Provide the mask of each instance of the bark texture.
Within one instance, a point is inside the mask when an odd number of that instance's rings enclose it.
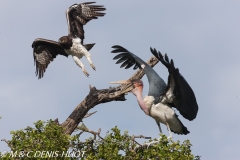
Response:
[[[94,87],[90,86],[90,91],[89,93],[83,101],[78,105],[77,106],[65,121],[61,124],[65,129],[65,134],[67,134],[71,135],[76,128],[91,108],[92,108],[101,103],[105,103],[113,101],[125,101],[125,94],[133,89],[133,86],[130,84],[124,84],[116,87],[111,87],[108,89],[103,89],[99,90]],[[129,80],[137,79],[141,79],[144,75],[145,73],[140,68],[136,73],[129,78]],[[158,61],[153,55],[147,63],[152,67],[154,67],[158,62]]]

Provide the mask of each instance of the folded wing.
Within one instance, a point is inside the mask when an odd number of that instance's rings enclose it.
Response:
[[[53,61],[56,56],[60,54],[61,55],[68,57],[68,56],[65,52],[62,46],[57,42],[50,40],[40,38],[36,38],[32,45],[34,61],[34,65],[36,65],[36,76],[38,76],[38,79],[42,78],[47,68],[51,61]]]

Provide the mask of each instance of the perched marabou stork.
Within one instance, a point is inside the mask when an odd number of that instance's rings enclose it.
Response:
[[[169,61],[168,57],[165,53],[164,57],[160,52],[158,52],[154,49],[150,48],[153,55],[167,68],[169,73],[167,86],[163,80],[150,66],[137,56],[130,52],[126,49],[118,45],[114,45],[112,53],[121,53],[116,56],[112,59],[120,59],[115,63],[122,63],[121,67],[129,68],[134,65],[134,69],[140,68],[144,70],[149,82],[149,91],[148,95],[144,98],[142,97],[143,83],[141,80],[131,80],[133,81],[126,80],[122,81],[112,82],[110,83],[132,83],[135,88],[131,91],[136,97],[139,105],[145,114],[155,119],[161,133],[162,133],[160,122],[166,125],[170,135],[168,138],[172,138],[171,131],[177,134],[186,134],[190,133],[186,127],[182,123],[175,112],[171,107],[175,107],[180,113],[183,117],[191,121],[191,120],[195,119],[198,111],[198,107],[196,99],[193,91],[190,86],[181,74],[180,75],[179,69],[174,66],[173,60]]]
[[[84,31],[83,26],[92,19],[96,19],[105,15],[102,11],[107,10],[103,6],[97,5],[90,5],[96,2],[86,2],[79,4],[75,4],[69,7],[66,11],[66,16],[68,27],[68,36],[62,36],[58,42],[41,38],[36,38],[32,44],[34,60],[34,62],[36,65],[36,77],[38,74],[38,79],[42,78],[48,66],[54,59],[58,55],[62,55],[68,57],[68,55],[71,55],[76,64],[81,68],[84,74],[88,77],[89,75],[80,59],[85,56],[89,62],[91,67],[95,70],[95,67],[91,59],[91,55],[89,51],[96,43],[90,44],[83,44],[84,37]]]

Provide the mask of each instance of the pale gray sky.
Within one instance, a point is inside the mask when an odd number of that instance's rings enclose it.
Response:
[[[221,0],[206,1],[174,0],[170,1],[162,0],[143,1],[129,0],[114,1],[100,0],[96,4],[104,5],[107,9],[105,17],[89,22],[85,27],[85,43],[97,43],[91,51],[93,61],[96,67],[97,71],[92,70],[85,58],[82,59],[91,77],[86,77],[73,61],[71,57],[67,58],[59,56],[48,67],[43,79],[39,80],[36,77],[31,45],[35,38],[43,38],[57,40],[62,36],[67,34],[67,25],[65,17],[65,10],[72,4],[85,2],[69,0],[63,2],[55,0],[49,1],[45,0],[37,1],[24,0],[20,1],[6,1],[0,0],[0,51],[1,55],[0,62],[0,99],[1,115],[0,126],[1,130],[0,139],[11,139],[10,131],[21,129],[31,125],[38,120],[45,120],[58,118],[61,124],[89,92],[89,84],[99,89],[109,88],[111,81],[126,79],[136,72],[131,69],[125,70],[118,67],[112,59],[114,55],[110,53],[112,45],[121,45],[140,57],[144,60],[148,60],[151,56],[150,47],[154,47],[174,60],[175,64],[194,90],[199,107],[197,118],[191,122],[179,116],[181,120],[191,133],[184,136],[174,134],[173,140],[182,140],[189,139],[193,145],[192,150],[195,155],[201,155],[203,160],[222,159],[238,160],[237,154],[240,148],[238,136],[240,132],[240,125],[238,121],[240,108],[238,104],[240,99],[239,91],[240,47],[240,1],[236,0],[227,1]],[[83,121],[90,129],[95,130],[102,127],[102,135],[116,125],[123,131],[128,130],[130,134],[158,137],[159,131],[153,119],[146,116],[139,107],[133,94],[128,94],[126,102],[113,102],[97,106],[91,110],[99,112]],[[167,80],[167,69],[160,63],[154,68],[163,79]],[[0,142],[0,151],[10,150],[4,142]],[[146,76],[143,80],[145,84],[144,95],[148,94],[148,86]],[[163,132],[168,135],[166,127],[162,124]]]

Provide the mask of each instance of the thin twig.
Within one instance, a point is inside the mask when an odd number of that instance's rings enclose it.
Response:
[[[87,118],[96,113],[97,111],[94,112],[86,114],[83,118]]]
[[[1,139],[2,142],[3,140],[6,144],[7,142],[7,144],[11,149],[12,151],[12,148],[8,141],[5,139]]]
[[[132,135],[131,140],[131,146],[135,145],[134,144],[134,141],[137,145],[134,150],[137,148],[139,147],[137,146],[142,146],[140,147],[144,146],[142,145],[135,140],[137,138],[150,139],[152,138],[150,137],[148,137],[141,135],[138,136]]]

